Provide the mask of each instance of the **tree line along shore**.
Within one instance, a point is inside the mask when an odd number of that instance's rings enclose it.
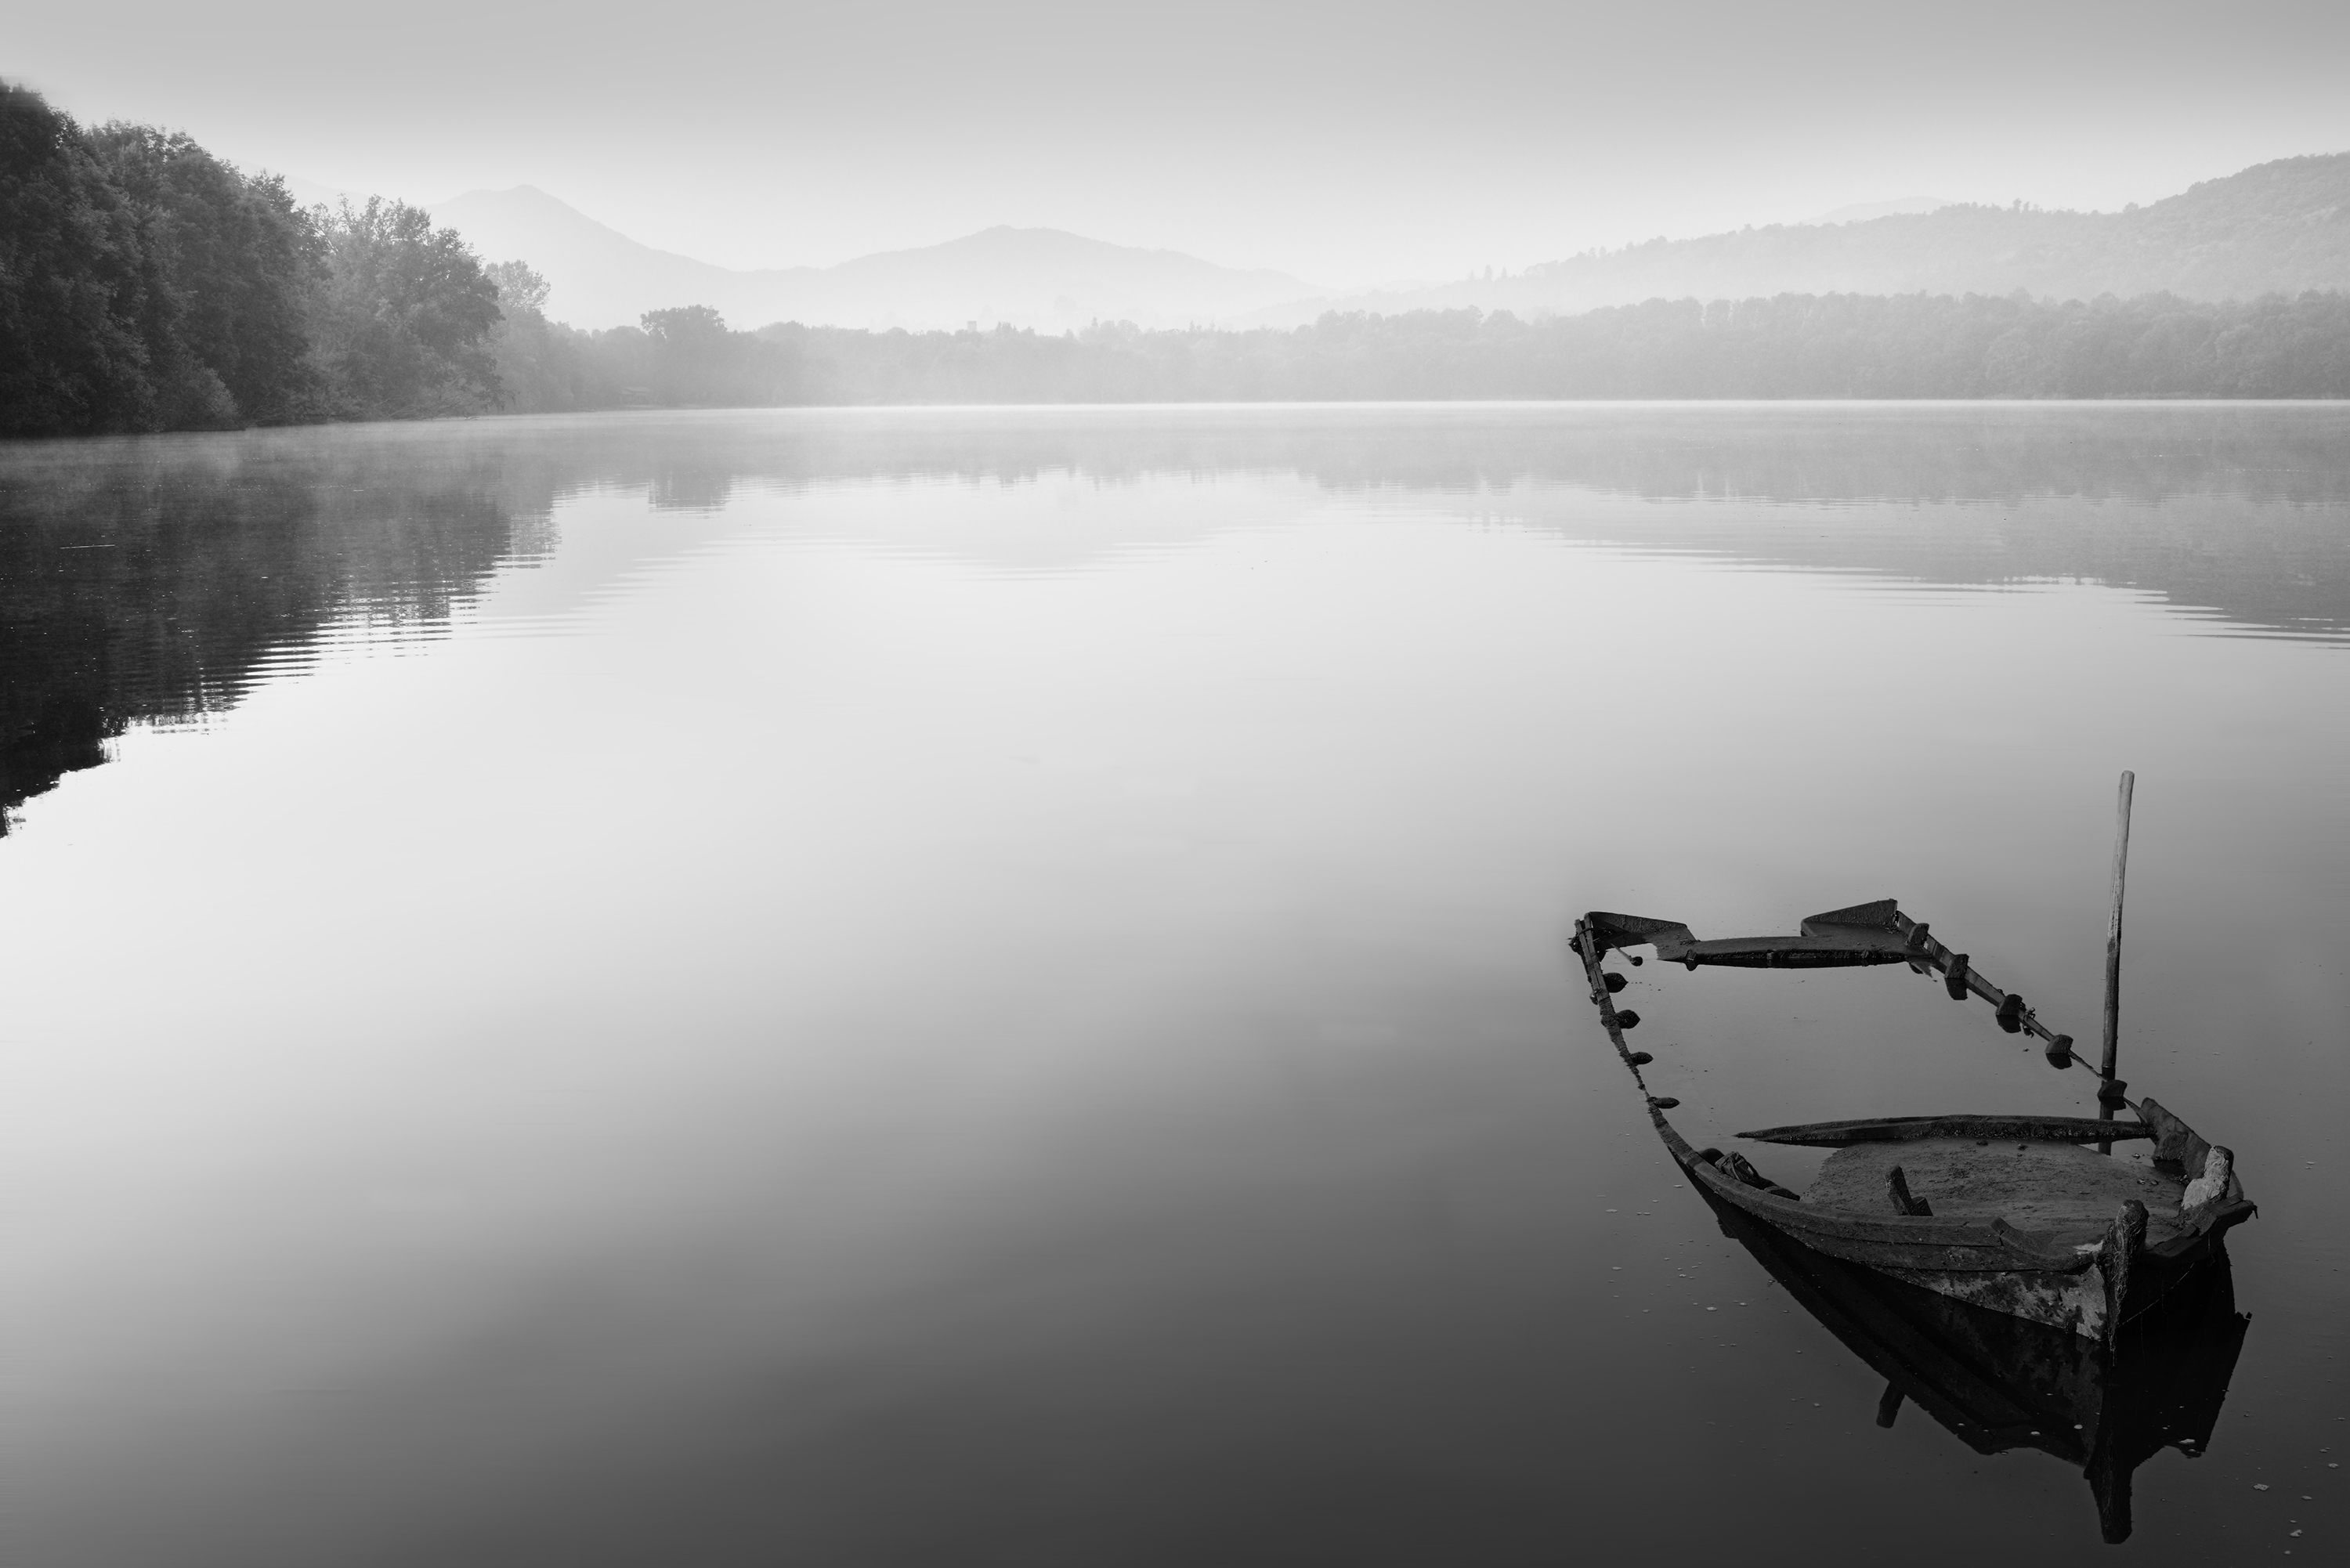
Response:
[[[1540,320],[1472,308],[1330,315],[1300,328],[1148,330],[1115,322],[1055,335],[1025,330],[874,331],[783,324],[736,331],[705,306],[651,311],[635,327],[584,331],[546,317],[547,285],[522,260],[485,263],[455,234],[397,201],[303,209],[276,176],[245,174],[182,135],[121,122],[84,128],[26,89],[0,82],[0,434],[32,437],[655,406],[1533,399],[2350,398],[2350,294],[2333,290],[2216,303],[2158,295],[2072,302],[1985,295],[1787,295],[1752,300],[1661,300]]]

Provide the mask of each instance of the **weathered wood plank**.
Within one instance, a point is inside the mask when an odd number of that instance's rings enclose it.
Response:
[[[1703,1160],[1659,1116],[1654,1118],[1685,1153],[1683,1167],[1711,1191],[1801,1241],[1836,1256],[1873,1264],[1970,1272],[2017,1269],[2069,1272],[2086,1266],[2088,1259],[1995,1220],[1880,1217],[1818,1207],[1751,1188]]]
[[[1895,1212],[1906,1216],[1931,1216],[1933,1211],[1929,1204],[1915,1196],[1908,1188],[1903,1168],[1898,1164],[1890,1168],[1887,1177],[1888,1196]]]
[[[1752,1141],[1840,1148],[1853,1144],[1940,1138],[2076,1142],[2158,1137],[2158,1128],[2147,1125],[2069,1116],[1953,1114],[1939,1116],[1867,1118],[1797,1125],[1741,1132],[1734,1136]]]
[[[2150,1096],[2143,1096],[2135,1107],[2139,1117],[2154,1133],[2158,1139],[2155,1156],[2158,1162],[2185,1170],[2201,1170],[2210,1146],[2187,1124]]]
[[[1898,935],[1855,930],[1819,935],[1756,936],[1692,941],[1662,957],[1671,957],[1689,966],[1709,965],[1726,967],[1783,968],[1855,967],[1904,962],[1910,956]]]
[[[1852,906],[1804,917],[1798,927],[1804,935],[1834,934],[1825,927],[1836,930],[1856,928],[1891,933],[1896,940],[1899,939],[1898,898],[1884,898],[1859,905]]]
[[[1587,956],[1595,962],[1609,950],[1644,945],[1655,945],[1661,959],[1669,950],[1696,940],[1687,925],[1644,917],[1596,910],[1587,913],[1585,924],[1594,950]]]

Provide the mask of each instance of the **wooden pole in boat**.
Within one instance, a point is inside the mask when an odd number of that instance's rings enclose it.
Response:
[[[2117,823],[2112,870],[2111,904],[2106,965],[2106,984],[2099,1097],[2104,1101],[2120,1097],[2114,1085],[2117,1064],[2120,960],[2127,846],[2135,774],[2126,769],[2120,775],[2117,801]]]

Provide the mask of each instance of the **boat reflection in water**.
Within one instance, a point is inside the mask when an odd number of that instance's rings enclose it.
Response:
[[[2165,1448],[2199,1457],[2211,1438],[2250,1321],[2236,1311],[2228,1258],[2218,1249],[2146,1313],[2131,1318],[2111,1347],[2060,1328],[1980,1308],[1807,1249],[1694,1185],[1729,1236],[1745,1248],[1792,1297],[1887,1382],[1876,1420],[1889,1428],[1905,1402],[1913,1404],[1981,1454],[2034,1449],[2082,1469],[2096,1502],[2104,1541],[2116,1544],[2130,1536],[2133,1471]]]

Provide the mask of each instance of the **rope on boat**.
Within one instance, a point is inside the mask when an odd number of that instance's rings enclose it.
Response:
[[[2016,1031],[2050,1043],[2044,1058],[2058,1071],[2083,1065],[2117,1092],[2110,1098],[2100,1092],[2101,1107],[2120,1105],[2139,1115],[2137,1105],[2120,1096],[2123,1081],[2104,1076],[2073,1048],[2073,1038],[2045,1026],[2017,993],[2002,991],[1974,968],[1969,956],[1957,953],[1930,935],[1929,926],[1897,910],[1895,919],[1915,951],[1908,961],[1914,972],[1931,976],[1939,966],[1954,997],[1961,997],[1964,990],[1974,991],[1999,1008],[2003,1022],[2012,1021]],[[1638,1025],[1639,1014],[1628,1009],[1619,1015],[1608,981],[1622,979],[1599,968],[1603,953],[1597,950],[1587,920],[1578,917],[1571,947],[1582,959],[1607,1033],[1653,1111],[1678,1106],[1678,1099],[1652,1095],[1639,1069],[1655,1059],[1649,1053],[1631,1051],[1623,1039],[1623,1027]]]
[[[1575,923],[1575,935],[1571,945],[1584,963],[1595,1002],[1608,1038],[1645,1097],[1652,1099],[1640,1069],[1654,1057],[1647,1053],[1634,1053],[1624,1042],[1621,1021],[1592,940],[1587,920],[1578,918]],[[1638,1013],[1631,1014],[1637,1023]]]
[[[2043,1056],[2056,1071],[2082,1065],[2101,1080],[2100,1104],[2122,1104],[2136,1112],[2136,1105],[2120,1097],[2126,1084],[2094,1066],[2074,1048],[2074,1037],[2053,1031],[2014,992],[2003,992],[1973,967],[1970,956],[1957,953],[1931,936],[1929,926],[1897,910],[1895,919],[1916,953],[1908,961],[1914,972],[1931,975],[1939,963],[1953,998],[1962,997],[1962,990],[1971,990],[1998,1007],[2003,1026],[2012,1023],[2013,1032],[2026,1033],[2049,1043]],[[2115,1092],[2109,1099],[2103,1086],[2110,1085]]]
[[[1586,919],[1577,918],[1571,947],[1582,958],[1591,992],[1608,1038],[1643,1095],[1651,1121],[1678,1165],[1691,1168],[1697,1164],[1711,1166],[1725,1158],[1718,1149],[1696,1150],[1674,1129],[1663,1112],[1679,1106],[1678,1098],[1651,1094],[1640,1068],[1655,1059],[1649,1053],[1632,1051],[1622,1038],[1626,1019],[1637,1024],[1638,1014],[1628,1010],[1620,1014],[1614,1005],[1607,973],[1600,968],[1601,956]],[[1745,1164],[1743,1172],[1732,1168],[1732,1179],[1800,1203],[1800,1195],[1761,1176],[1741,1155],[1727,1157]]]

